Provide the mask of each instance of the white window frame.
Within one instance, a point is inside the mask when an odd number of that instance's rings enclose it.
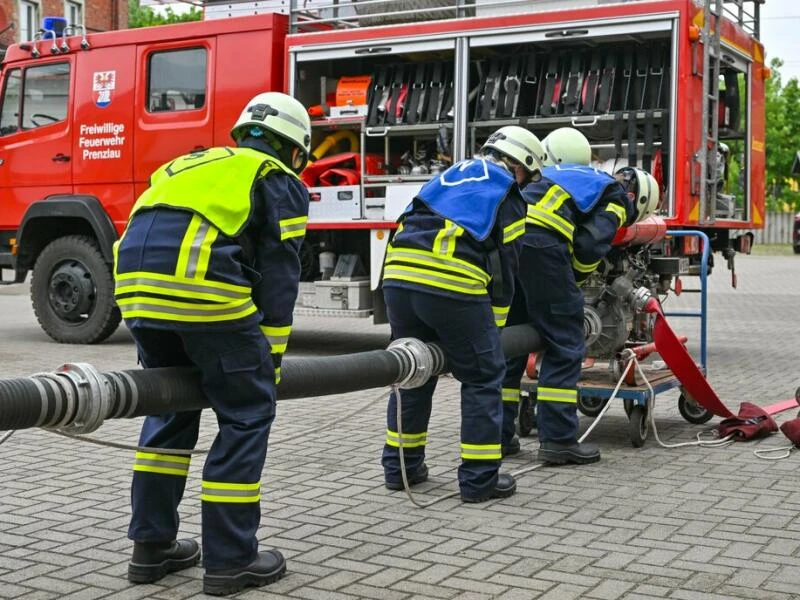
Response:
[[[64,0],[64,16],[69,26],[83,26],[83,20],[84,16],[85,4],[83,0]],[[70,17],[71,8],[75,10],[77,15],[77,20],[72,20]]]
[[[33,40],[36,33],[40,28],[41,24],[41,4],[35,0],[19,0],[19,21],[20,23],[19,34],[21,42]],[[30,23],[26,23],[28,12],[31,8],[33,13]]]

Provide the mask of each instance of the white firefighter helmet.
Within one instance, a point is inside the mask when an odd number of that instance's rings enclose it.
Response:
[[[570,127],[562,127],[551,132],[541,141],[547,154],[543,164],[550,166],[558,164],[570,164],[589,165],[591,161],[591,147],[586,137],[577,129]]]
[[[248,102],[231,130],[231,137],[238,142],[250,129],[256,127],[270,131],[280,138],[287,140],[301,151],[304,163],[310,152],[311,128],[310,119],[304,106],[296,99],[286,94],[278,92],[267,92],[256,95]]]
[[[624,167],[616,172],[616,176],[620,180],[628,195],[634,201],[637,213],[636,222],[639,222],[655,212],[660,200],[660,191],[658,183],[652,175],[642,169],[631,167]]]
[[[620,170],[624,167],[628,166],[628,161],[624,158],[613,158],[605,160],[602,163],[599,169],[613,176]]]
[[[492,149],[518,162],[531,174],[535,174],[541,171],[545,154],[544,147],[538,138],[530,131],[520,126],[510,125],[501,128],[494,132],[486,141],[481,148],[481,152],[487,149]]]

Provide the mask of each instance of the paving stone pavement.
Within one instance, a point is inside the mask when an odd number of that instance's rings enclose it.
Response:
[[[787,445],[780,434],[760,442],[738,443],[725,449],[661,448],[650,435],[643,449],[632,448],[621,403],[615,404],[590,436],[603,449],[603,460],[595,465],[538,469],[521,476],[515,497],[473,506],[450,498],[424,509],[414,507],[403,493],[384,489],[379,459],[385,428],[385,390],[370,390],[352,394],[281,402],[271,438],[259,536],[265,546],[278,546],[288,558],[289,574],[278,583],[239,594],[245,600],[284,598],[323,600],[370,599],[544,599],[651,600],[800,599],[800,497],[797,493],[800,452],[775,462],[756,458],[753,449]],[[156,585],[131,586],[125,578],[131,543],[126,537],[132,452],[85,443],[38,430],[18,431],[0,447],[0,598],[20,600],[70,599],[167,600],[202,598],[200,568],[168,576]],[[709,279],[709,380],[732,408],[744,399],[765,404],[792,397],[800,381],[800,257],[738,257],[740,289],[733,291],[723,267]],[[0,376],[15,377],[55,368],[64,362],[90,362],[102,370],[136,368],[133,345],[124,328],[103,345],[87,347],[52,344],[38,328],[23,285],[0,287]],[[415,489],[423,501],[457,490],[459,406],[457,382],[444,378],[439,385],[431,422],[428,455],[431,480]],[[385,347],[389,330],[362,321],[301,318],[289,354],[333,354]],[[656,397],[657,432],[665,443],[687,442],[709,427],[688,424],[678,414],[675,390]],[[183,533],[200,537],[198,486],[202,461],[195,459],[181,513]],[[108,421],[93,437],[135,444],[141,419]],[[533,464],[537,442],[533,437],[523,439],[523,452],[505,463],[504,470],[513,471]],[[690,348],[697,353],[698,320],[673,320],[674,329],[690,336]],[[698,307],[696,293],[669,299],[668,309]],[[208,447],[215,431],[212,415],[206,413],[199,446]]]

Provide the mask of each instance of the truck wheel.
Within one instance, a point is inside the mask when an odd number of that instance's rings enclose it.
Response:
[[[96,241],[88,236],[74,235],[59,238],[48,244],[39,255],[34,265],[31,286],[32,305],[38,321],[45,332],[58,343],[91,344],[103,341],[116,330],[121,320],[121,314],[114,301],[114,285],[111,270],[104,260]]]

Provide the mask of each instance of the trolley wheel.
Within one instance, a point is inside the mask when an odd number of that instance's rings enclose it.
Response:
[[[590,417],[597,417],[602,411],[608,402],[609,398],[596,397],[590,396],[578,396],[577,403],[577,409],[584,415]]]
[[[687,422],[694,424],[703,424],[709,421],[714,415],[704,407],[698,403],[690,396],[684,392],[680,394],[678,402],[678,408],[681,415]]]
[[[647,417],[647,412],[644,406],[640,405],[633,405],[630,413],[629,430],[629,435],[632,445],[637,448],[642,447],[647,436],[649,427]]]
[[[532,430],[537,427],[536,410],[536,395],[531,393],[521,396],[518,419],[518,436],[525,437],[529,436]]]
[[[634,402],[633,400],[628,398],[624,398],[623,401],[623,405],[626,416],[630,419],[632,410],[634,406]]]

